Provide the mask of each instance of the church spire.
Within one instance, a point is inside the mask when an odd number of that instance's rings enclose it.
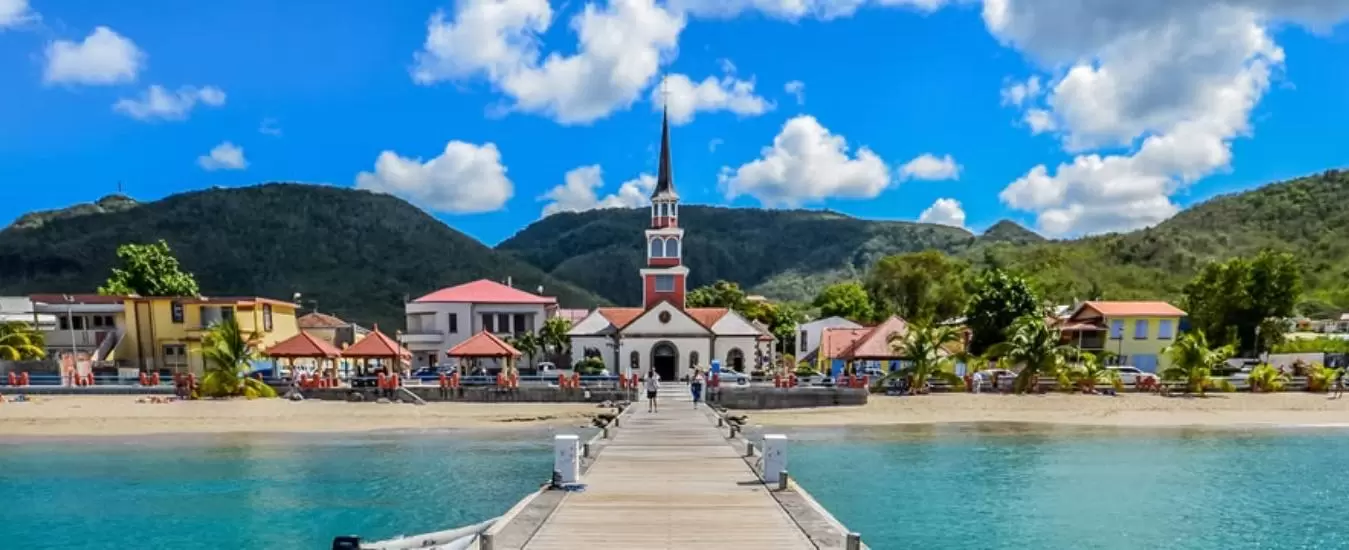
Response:
[[[674,187],[670,146],[670,134],[668,116],[668,105],[663,110],[662,135],[659,160],[658,175],[656,184],[652,194],[652,198],[663,195],[677,197]]]

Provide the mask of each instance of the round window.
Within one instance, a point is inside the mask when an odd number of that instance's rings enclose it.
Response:
[[[671,319],[671,315],[669,311],[664,311],[659,314],[658,318],[661,323],[668,323]]]

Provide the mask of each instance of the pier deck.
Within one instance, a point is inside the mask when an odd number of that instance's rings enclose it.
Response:
[[[576,549],[680,549],[717,548],[790,550],[818,547],[751,468],[704,409],[696,410],[682,386],[669,386],[661,392],[662,407],[658,413],[647,413],[645,403],[633,403],[634,410],[623,417],[621,426],[584,475],[585,491],[566,493],[550,511],[514,521],[541,521],[531,535],[521,535],[516,525],[515,544],[495,545],[494,550],[506,547],[533,550]]]

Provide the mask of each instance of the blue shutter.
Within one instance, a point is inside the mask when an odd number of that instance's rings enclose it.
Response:
[[[1158,339],[1173,339],[1173,321],[1168,319],[1159,320],[1159,324]]]
[[[1110,339],[1122,339],[1124,324],[1124,320],[1111,320],[1110,335]]]
[[[1134,338],[1137,339],[1145,339],[1148,337],[1149,325],[1149,321],[1145,319],[1135,321]]]

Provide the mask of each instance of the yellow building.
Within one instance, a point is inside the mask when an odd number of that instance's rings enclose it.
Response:
[[[1089,301],[1080,305],[1059,327],[1065,342],[1091,352],[1108,352],[1117,355],[1116,364],[1134,366],[1146,372],[1159,372],[1171,365],[1162,350],[1173,343],[1178,334],[1181,320],[1187,313],[1168,303],[1157,301]]]
[[[258,335],[257,348],[263,349],[297,334],[296,304],[260,297],[158,297],[78,295],[36,295],[31,298],[39,312],[55,314],[59,324],[45,336],[47,349],[54,357],[68,354],[103,365],[154,371],[204,373],[204,364],[200,351],[201,339],[211,325],[228,318],[236,319],[243,333]]]

